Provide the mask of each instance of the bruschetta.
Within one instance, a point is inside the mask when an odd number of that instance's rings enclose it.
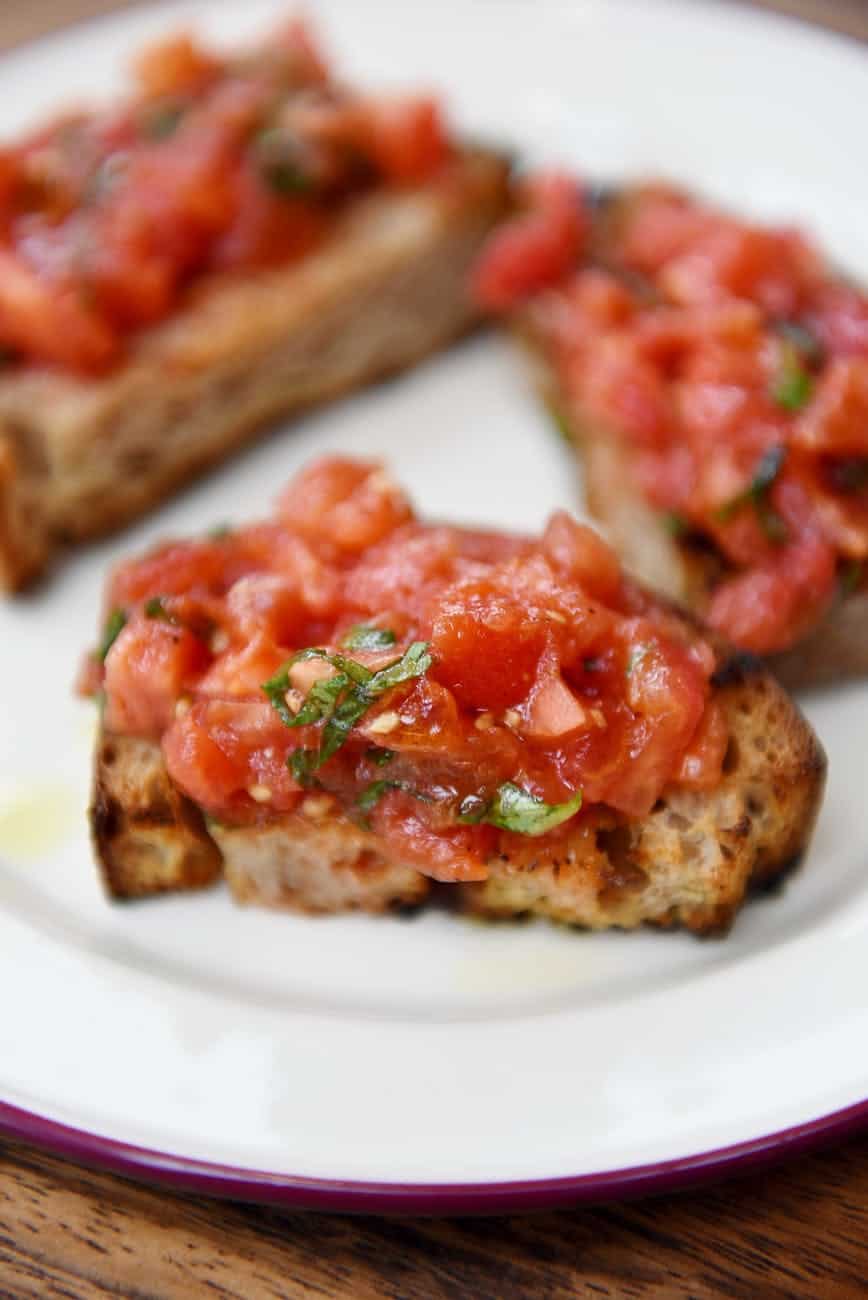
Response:
[[[592,928],[679,924],[700,933],[726,930],[750,889],[780,877],[798,860],[809,840],[823,787],[825,761],[820,745],[793,703],[766,670],[627,577],[606,542],[564,512],[554,514],[540,538],[419,523],[401,490],[380,465],[331,458],[315,462],[288,485],[271,519],[222,535],[168,544],[119,566],[108,582],[101,645],[86,660],[82,685],[102,702],[91,817],[94,845],[108,892],[118,899],[202,886],[224,875],[237,900],[326,912],[419,904],[435,887],[466,909],[492,916],[538,914]]]
[[[581,452],[589,507],[606,528],[629,569],[655,588],[688,606],[734,644],[765,657],[788,686],[805,686],[866,673],[868,662],[868,296],[830,269],[813,244],[796,231],[747,224],[668,186],[654,184],[596,194],[564,176],[547,176],[527,185],[525,210],[492,236],[474,275],[479,301],[510,319],[532,351],[541,388],[563,431]]]
[[[180,36],[146,52],[138,62],[138,90],[125,103],[96,112],[74,113],[0,150],[0,589],[17,590],[45,571],[57,549],[117,529],[223,458],[275,419],[407,367],[465,332],[475,318],[465,280],[480,241],[508,202],[507,165],[499,156],[462,145],[449,133],[436,100],[360,95],[332,78],[304,26],[292,21],[258,49],[228,58]]]

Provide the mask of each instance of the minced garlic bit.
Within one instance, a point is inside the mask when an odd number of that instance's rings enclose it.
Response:
[[[249,787],[247,792],[252,799],[258,803],[268,803],[272,798],[272,793],[271,789],[263,784],[254,784]]]
[[[516,709],[507,709],[503,715],[503,722],[513,729],[517,729],[521,724],[521,716]]]
[[[488,732],[493,731],[496,725],[493,713],[487,711],[480,714],[475,720],[474,725],[476,729],[482,732]]]
[[[227,633],[224,629],[217,629],[212,635],[210,639],[210,649],[213,654],[219,655],[225,652],[228,648],[230,643],[230,639]]]
[[[333,805],[333,798],[328,795],[311,795],[304,800],[301,807],[302,813],[312,820],[320,820],[329,814]]]
[[[567,617],[558,611],[547,609],[545,612],[545,616],[552,621],[561,624],[567,624]]]
[[[400,718],[397,712],[392,710],[383,712],[371,721],[365,729],[366,733],[370,735],[383,735],[387,734],[396,728],[400,723]]]
[[[289,689],[286,693],[284,698],[287,706],[294,714],[298,713],[305,701],[305,697],[301,691],[294,689]]]
[[[590,716],[595,725],[601,728],[607,728],[607,722],[603,712],[599,707],[594,707],[589,710]]]
[[[175,717],[181,717],[187,713],[191,706],[191,699],[187,696],[182,696],[175,702]]]

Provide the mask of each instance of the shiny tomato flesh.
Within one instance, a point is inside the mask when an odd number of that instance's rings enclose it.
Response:
[[[431,661],[363,700],[330,756],[312,771],[316,786],[334,796],[347,814],[366,823],[396,856],[441,879],[483,879],[490,855],[521,840],[521,827],[497,826],[486,818],[501,785],[515,783],[532,799],[558,805],[584,791],[579,822],[601,804],[627,816],[643,816],[674,779],[710,786],[719,778],[727,726],[709,715],[714,655],[702,639],[623,579],[613,551],[595,534],[559,511],[538,540],[416,522],[405,496],[379,465],[328,457],[306,468],[281,495],[276,518],[211,539],[169,543],[118,568],[109,582],[105,614],[117,634],[101,665],[92,657],[83,679],[90,692],[103,691],[108,728],[161,742],[172,779],[200,806],[227,823],[260,822],[295,809],[311,784],[302,765],[327,742],[328,719],[304,716],[301,726],[286,725],[316,693],[335,689],[338,708],[353,701],[354,679],[338,678],[350,659],[353,673],[378,673],[426,647]],[[261,688],[285,668],[277,711]],[[291,656],[310,647],[318,652],[288,666]]]

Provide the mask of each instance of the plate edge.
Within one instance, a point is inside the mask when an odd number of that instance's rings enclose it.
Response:
[[[246,1202],[278,1205],[286,1208],[375,1215],[420,1215],[503,1214],[583,1203],[635,1198],[648,1194],[662,1194],[765,1166],[787,1155],[803,1154],[825,1141],[846,1136],[868,1126],[867,1098],[821,1117],[753,1139],[675,1159],[607,1171],[545,1179],[484,1183],[396,1183],[321,1179],[218,1164],[130,1144],[118,1139],[79,1129],[0,1101],[0,1136],[27,1143],[78,1164],[178,1191]]]

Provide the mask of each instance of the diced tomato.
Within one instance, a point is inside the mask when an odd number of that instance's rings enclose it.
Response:
[[[299,85],[323,83],[329,80],[328,64],[308,23],[296,15],[277,28],[268,44],[268,49],[275,49],[289,60],[289,69],[292,80]]]
[[[615,597],[621,582],[620,562],[611,547],[593,530],[579,523],[564,511],[560,510],[551,516],[542,537],[542,549],[558,573],[579,583],[588,593],[605,601]]]
[[[521,701],[528,693],[546,643],[546,628],[542,619],[529,617],[527,612],[505,593],[483,580],[468,580],[449,591],[439,604],[433,619],[431,642],[436,664],[434,671],[438,680],[448,687],[466,708],[502,710]]]
[[[813,398],[798,420],[794,439],[798,445],[813,452],[842,457],[868,455],[868,356],[832,359],[819,381]]]
[[[291,527],[303,536],[329,544],[342,552],[357,553],[370,546],[410,518],[410,508],[403,493],[376,463],[356,462],[334,457],[320,459],[295,479],[281,496],[278,506],[280,517]]]
[[[390,790],[379,802],[371,816],[372,827],[383,840],[396,860],[416,866],[427,875],[441,881],[462,882],[486,880],[488,873],[485,863],[495,840],[492,827],[457,827],[447,830],[429,828],[423,805],[403,792]]]
[[[287,768],[288,734],[268,703],[240,703],[214,700],[196,703],[176,717],[163,737],[162,748],[170,776],[189,797],[205,808],[213,811],[267,809],[275,813],[290,811],[298,804],[302,792]]]
[[[25,363],[49,364],[90,375],[110,370],[125,355],[128,336],[171,315],[193,285],[210,272],[286,264],[309,253],[347,202],[383,183],[417,184],[434,177],[453,149],[436,101],[427,98],[379,100],[330,82],[326,65],[304,23],[292,20],[258,51],[227,62],[182,33],[146,50],[137,61],[138,93],[116,108],[64,115],[0,153],[0,346]],[[265,137],[282,133],[306,164],[296,177],[291,165],[270,170],[263,152]]]
[[[92,373],[104,372],[118,357],[122,349],[121,341],[109,325],[87,301],[79,287],[72,285],[52,285],[34,273],[10,252],[0,249],[0,344],[17,351],[34,354],[47,361]]]
[[[522,736],[541,741],[558,741],[593,724],[586,707],[563,679],[557,655],[550,649],[539,662],[536,679],[520,711],[522,717],[521,730]]]
[[[182,32],[154,44],[140,53],[135,60],[134,68],[142,93],[151,99],[201,92],[220,72],[220,63],[196,43],[190,34]]]
[[[676,784],[693,789],[713,789],[718,783],[729,740],[729,727],[722,707],[717,700],[709,700],[675,777]]]
[[[440,108],[436,100],[429,98],[401,99],[372,101],[365,109],[362,130],[367,150],[375,165],[387,180],[402,185],[411,185],[427,179],[449,157],[450,147]]]
[[[304,199],[281,195],[269,190],[260,174],[249,165],[239,170],[235,177],[234,216],[231,223],[216,242],[210,259],[215,267],[261,267],[289,261],[304,255],[313,247],[322,234],[324,223],[323,215]]]
[[[126,624],[108,654],[105,665],[106,725],[109,730],[144,737],[158,737],[170,725],[177,701],[207,665],[210,657],[204,644],[188,630],[159,619],[136,617]]]
[[[231,532],[220,540],[169,544],[121,567],[111,579],[107,609],[127,617],[102,666],[91,655],[82,686],[105,693],[108,728],[161,741],[170,776],[196,803],[229,822],[264,822],[296,807],[310,781],[353,818],[367,817],[391,854],[439,879],[483,879],[503,834],[484,819],[501,785],[510,782],[550,804],[582,791],[587,809],[601,802],[627,815],[643,815],[671,780],[713,784],[721,762],[726,730],[702,720],[715,657],[688,625],[622,578],[611,550],[584,527],[556,514],[541,540],[416,523],[398,489],[369,479],[382,473],[376,466],[328,458],[308,468],[283,495],[278,519]],[[804,504],[785,495],[775,502],[791,524]],[[312,706],[300,726],[292,725],[306,702]],[[462,820],[466,800],[477,825]],[[279,688],[262,689],[283,671]],[[378,675],[395,671],[389,686]]]
[[[588,220],[581,191],[574,181],[565,176],[555,174],[538,181],[529,194],[528,210],[505,224],[492,235],[484,247],[473,276],[474,293],[481,306],[496,313],[507,310],[548,286],[552,286],[573,269],[583,250],[588,228]]]
[[[235,557],[218,541],[164,543],[136,561],[124,562],[112,575],[109,587],[111,608],[126,608],[151,597],[202,592],[219,591],[235,580]]]
[[[760,654],[769,654],[786,648],[817,621],[827,609],[834,594],[836,577],[836,559],[833,547],[817,535],[808,534],[781,549],[773,557],[722,583],[713,594],[708,612],[708,622],[739,645]]]

